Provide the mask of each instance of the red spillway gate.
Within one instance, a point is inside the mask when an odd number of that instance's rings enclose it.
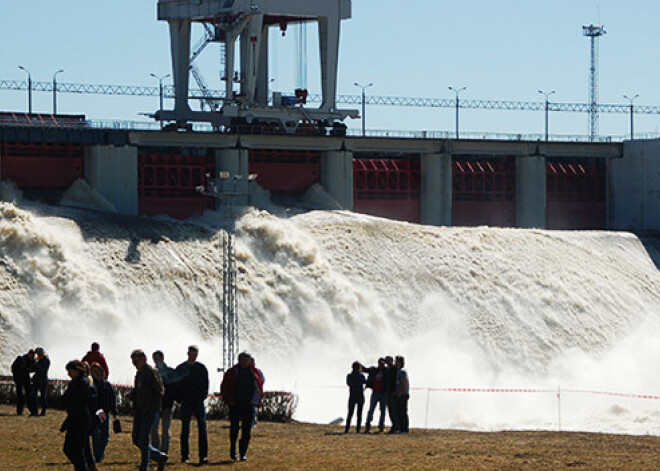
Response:
[[[507,227],[515,227],[516,221],[515,209],[516,185],[516,168],[515,159],[511,157],[484,160],[478,159],[468,159],[456,160],[452,162],[452,225],[457,226],[482,226],[481,225]]]
[[[417,223],[421,221],[421,207],[420,203],[421,187],[421,176],[420,161],[417,155],[407,159],[355,159],[353,163],[354,177],[354,211],[366,214]]]
[[[213,198],[204,197],[196,191],[196,187],[206,185],[206,174],[215,175],[215,157],[206,155],[189,155],[145,152],[139,154],[138,183],[139,213],[147,216],[162,215],[167,215],[174,218],[183,219],[201,215],[207,209],[212,209],[216,206]]]
[[[320,169],[321,153],[317,151],[299,150],[251,149],[249,153],[249,172],[257,175],[257,182],[262,188],[273,191],[296,193],[302,192],[308,189],[314,184],[320,182]]]
[[[603,159],[594,159],[589,161],[555,162],[546,163],[547,198],[546,227],[550,229],[606,229],[607,162]]]
[[[25,143],[14,142],[3,142],[0,146],[0,174],[3,180],[11,180],[21,188],[55,188],[60,189],[67,188],[76,180],[84,177],[84,159],[85,151],[83,145],[71,144]]]

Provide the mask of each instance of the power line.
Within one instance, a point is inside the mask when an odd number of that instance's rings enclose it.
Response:
[[[159,97],[159,87],[143,86],[65,83],[57,83],[57,93],[87,94],[125,96]],[[405,97],[368,95],[365,100],[368,105],[398,107],[442,108],[456,108],[456,99],[449,98]],[[477,109],[507,111],[545,111],[545,102],[480,99],[461,99],[458,107],[466,109]],[[593,113],[594,105],[589,103],[566,103],[552,102],[548,104],[549,111],[560,112]],[[189,99],[223,100],[225,91],[209,89],[205,92],[199,89],[189,89]],[[630,106],[626,104],[599,104],[595,106],[599,113],[619,114],[630,113]],[[26,81],[6,80],[0,80],[0,90],[24,91],[28,89],[28,85]],[[634,114],[660,115],[660,105],[635,105]],[[362,95],[338,95],[336,103],[354,105],[361,105]],[[39,92],[52,92],[53,88],[52,82],[42,82],[32,81],[32,90]],[[174,86],[164,86],[164,98],[174,99]],[[311,103],[321,103],[322,99],[321,94],[310,94],[306,100]]]

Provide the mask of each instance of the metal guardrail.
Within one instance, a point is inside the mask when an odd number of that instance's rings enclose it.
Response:
[[[109,120],[59,121],[21,115],[21,119],[17,120],[10,117],[0,116],[0,125],[9,126],[19,126],[102,129],[124,131],[161,131],[160,123],[156,121]],[[423,130],[419,131],[397,130],[376,130],[372,129],[365,132],[365,137],[370,138],[430,139],[455,139],[455,131]],[[545,141],[545,134],[532,134],[489,132],[478,132],[469,131],[460,133],[460,139],[473,140],[528,141]],[[549,142],[597,142],[601,143],[616,142],[621,142],[631,139],[629,135],[600,136],[593,141],[588,135],[552,134],[547,137]],[[204,123],[192,123],[192,131],[202,133],[217,133],[210,124]],[[652,133],[635,134],[636,140],[660,139],[660,132]],[[363,137],[361,129],[347,129],[345,134],[349,137]]]

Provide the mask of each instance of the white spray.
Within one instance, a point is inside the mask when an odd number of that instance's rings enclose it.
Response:
[[[557,428],[560,412],[564,429],[660,434],[660,419],[649,402],[632,398],[596,396],[568,392],[561,394],[561,410],[555,393],[466,393],[426,390],[458,387],[587,390],[654,394],[660,391],[653,371],[660,352],[655,342],[660,315],[660,274],[637,237],[629,234],[600,232],[583,233],[481,228],[435,228],[395,222],[344,212],[320,211],[283,218],[253,209],[238,221],[237,249],[241,347],[251,351],[266,374],[266,389],[294,390],[301,398],[297,419],[327,422],[345,413],[346,389],[343,382],[353,360],[371,364],[384,354],[404,354],[413,389],[410,406],[412,425],[486,430],[520,428]],[[0,203],[0,361],[6,368],[14,354],[38,343],[50,350],[55,377],[69,359],[82,356],[92,341],[99,341],[110,362],[112,380],[130,382],[133,373],[127,356],[132,348],[163,349],[170,364],[185,360],[186,345],[200,343],[202,360],[212,372],[220,362],[221,328],[221,234],[212,229],[213,217],[204,219],[205,226],[61,208],[23,210],[11,203]],[[213,390],[220,378],[213,376]]]

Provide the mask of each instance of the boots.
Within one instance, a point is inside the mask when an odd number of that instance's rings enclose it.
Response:
[[[370,424],[366,424],[365,427],[364,434],[369,434],[370,432]]]

